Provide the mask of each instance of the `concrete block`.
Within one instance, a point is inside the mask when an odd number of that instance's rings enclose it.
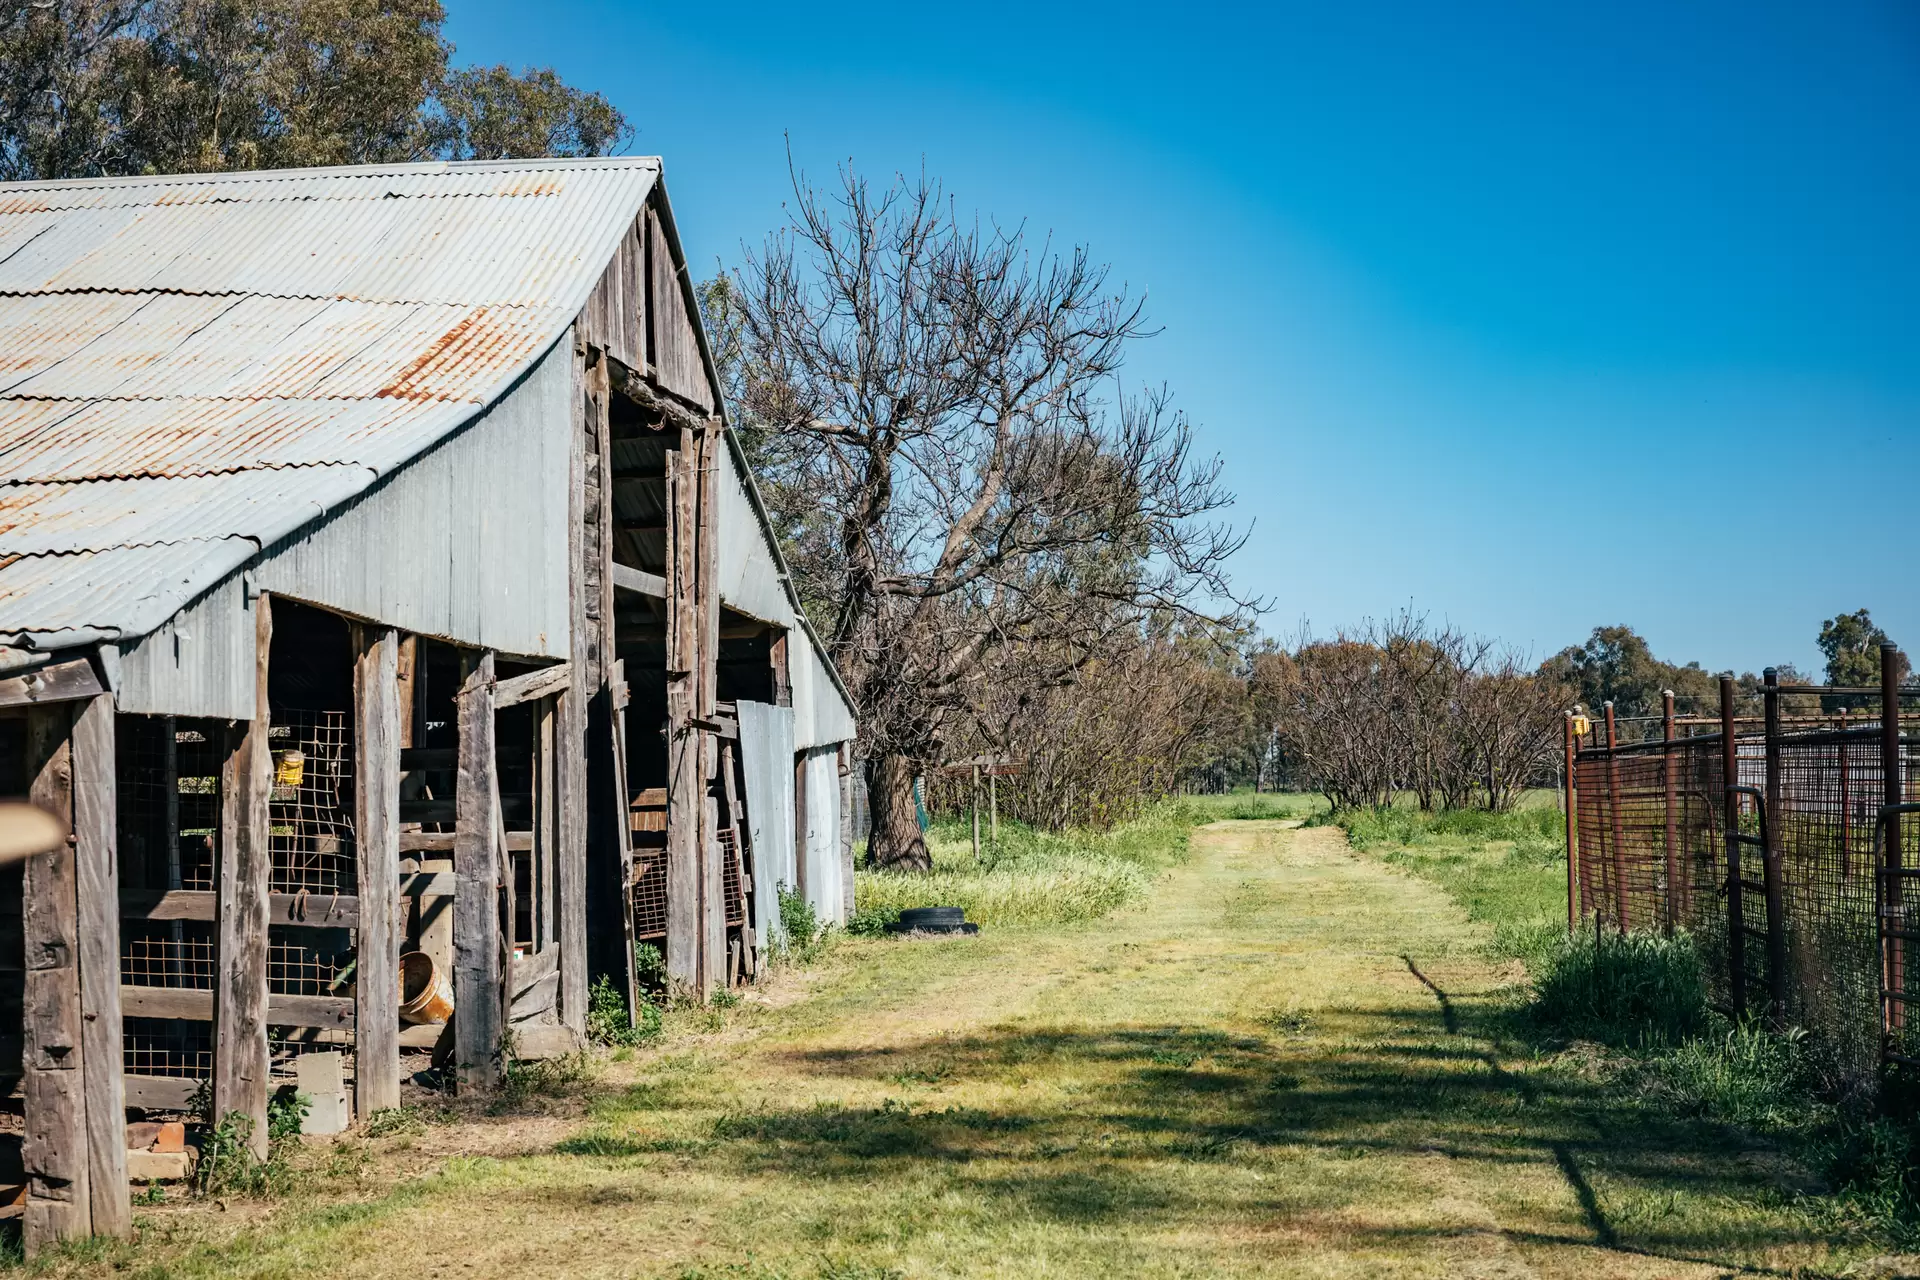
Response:
[[[128,1177],[131,1183],[184,1181],[191,1175],[194,1153],[185,1151],[175,1152],[158,1152],[143,1150],[130,1150],[127,1154]]]
[[[296,1059],[296,1088],[310,1100],[309,1111],[303,1122],[302,1132],[306,1134],[335,1134],[345,1131],[351,1120],[351,1109],[344,1083],[344,1055],[338,1052],[304,1053]]]

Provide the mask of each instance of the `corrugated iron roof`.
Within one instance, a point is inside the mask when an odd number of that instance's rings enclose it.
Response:
[[[50,645],[145,633],[255,553],[414,457],[490,405],[567,329],[657,180],[658,160],[638,158],[419,165],[0,185],[0,637]]]

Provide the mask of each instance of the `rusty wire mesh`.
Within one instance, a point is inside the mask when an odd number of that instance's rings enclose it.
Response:
[[[275,761],[275,781],[270,800],[270,842],[273,862],[272,887],[275,892],[354,895],[358,891],[352,818],[353,733],[349,715],[339,711],[309,711],[275,708],[268,741]]]
[[[1783,1021],[1806,1029],[1828,1086],[1844,1092],[1870,1086],[1883,1049],[1881,933],[1876,918],[1884,876],[1876,865],[1875,828],[1885,798],[1881,728],[1871,719],[1831,728],[1805,717],[1795,729],[1767,736],[1756,721],[1736,724],[1737,785],[1760,793],[1738,797],[1739,831],[1758,838],[1764,821],[1781,903]],[[1708,735],[1580,751],[1575,762],[1576,811],[1575,869],[1579,913],[1615,929],[1686,930],[1700,945],[1711,997],[1724,1008],[1733,1005],[1729,850],[1722,736]],[[1755,842],[1737,846],[1746,1008],[1765,1011],[1774,983],[1768,943],[1767,858]],[[1905,1040],[1898,1013],[1909,1000],[1920,1008],[1920,974],[1899,971],[1891,1004],[1895,1040]],[[1889,902],[1891,927],[1920,930],[1920,879],[1914,879],[1900,902]],[[1901,860],[1908,868],[1920,863],[1919,815],[1900,827]],[[1911,795],[1915,743],[1904,739],[1902,777]]]

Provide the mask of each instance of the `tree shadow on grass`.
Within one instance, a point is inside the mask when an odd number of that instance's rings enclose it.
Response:
[[[631,1119],[681,1113],[670,1129],[704,1131],[699,1139],[673,1139],[673,1150],[719,1171],[806,1180],[845,1179],[880,1185],[895,1176],[936,1174],[989,1205],[1062,1223],[1168,1226],[1249,1210],[1282,1223],[1379,1203],[1382,1180],[1405,1179],[1397,1194],[1425,1195],[1419,1161],[1367,1162],[1369,1157],[1435,1157],[1512,1170],[1535,1165],[1565,1186],[1563,1210],[1506,1231],[1511,1239],[1751,1270],[1767,1250],[1814,1240],[1804,1219],[1781,1208],[1791,1195],[1783,1162],[1720,1125],[1674,1117],[1604,1083],[1550,1068],[1509,1069],[1477,1033],[1498,1036],[1498,1021],[1471,1002],[1459,1004],[1410,962],[1434,1001],[1326,1014],[1314,1037],[1233,1035],[1210,1028],[1003,1026],[873,1049],[795,1050],[787,1062],[804,1074],[924,1093],[867,1107],[829,1104],[778,1106],[715,1115],[697,1089],[659,1097]],[[1224,1204],[1221,1180],[1168,1176],[1172,1165],[1270,1167],[1298,1150],[1322,1158],[1316,1175]],[[1755,1208],[1726,1220],[1615,1223],[1605,1209],[1610,1199],[1677,1195]],[[1402,1226],[1354,1227],[1349,1215],[1342,1236],[1386,1247],[1419,1230]],[[577,1139],[560,1154],[603,1155],[661,1149],[642,1141],[601,1145]],[[983,1086],[1000,1101],[943,1106],[938,1091],[954,1085]]]

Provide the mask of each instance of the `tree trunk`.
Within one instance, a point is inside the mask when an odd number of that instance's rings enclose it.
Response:
[[[919,824],[913,787],[915,773],[912,760],[905,755],[888,753],[876,756],[869,764],[869,797],[871,812],[870,857],[875,866],[886,869],[924,871],[931,870],[931,858]]]

